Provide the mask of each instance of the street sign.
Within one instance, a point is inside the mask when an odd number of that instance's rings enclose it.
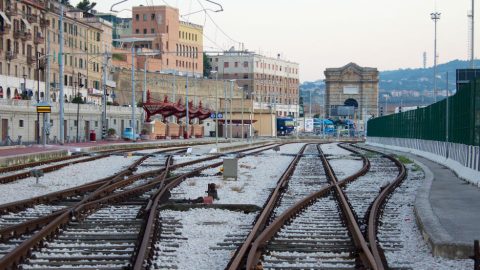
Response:
[[[51,113],[51,108],[50,104],[49,104],[46,102],[40,102],[35,105],[36,107],[37,113]]]
[[[210,117],[211,119],[215,119],[217,118],[221,119],[223,118],[223,114],[221,113],[217,113],[215,116],[215,113],[211,113]]]

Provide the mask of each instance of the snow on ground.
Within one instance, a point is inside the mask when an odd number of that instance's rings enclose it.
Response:
[[[237,234],[246,237],[253,221],[257,213],[244,214],[240,212],[234,212],[225,210],[211,209],[193,209],[184,212],[167,210],[160,213],[161,218],[165,220],[170,220],[177,223],[173,230],[161,231],[161,237],[169,237],[182,238],[173,240],[175,246],[168,241],[162,240],[155,245],[160,249],[154,261],[154,267],[158,269],[170,269],[170,267],[177,269],[188,269],[201,270],[224,269],[232,256],[233,248],[228,248],[224,249],[218,244],[223,242],[230,234]]]
[[[473,269],[473,260],[469,259],[457,260],[452,260],[439,257],[433,257],[428,246],[425,242],[421,234],[415,221],[414,204],[415,197],[417,190],[423,183],[424,175],[422,170],[415,164],[407,164],[408,171],[407,178],[397,189],[387,203],[385,209],[395,209],[395,213],[399,213],[397,220],[392,220],[389,222],[384,222],[379,228],[379,240],[388,239],[392,241],[397,241],[396,244],[402,247],[399,251],[397,247],[391,251],[386,250],[385,254],[390,266],[394,268],[404,266],[411,269],[419,269],[423,270],[432,269]],[[393,229],[396,234],[391,234]]]
[[[255,204],[259,206],[263,205],[270,193],[271,189],[275,187],[278,180],[293,159],[293,157],[282,155],[284,153],[294,153],[298,152],[303,144],[296,144],[288,147],[283,147],[279,153],[272,151],[267,151],[256,156],[249,156],[239,159],[238,170],[238,180],[223,180],[223,176],[219,175],[214,175],[219,172],[219,168],[214,168],[203,171],[203,175],[198,177],[194,177],[187,179],[171,191],[172,199],[193,199],[205,196],[205,192],[209,183],[216,183],[219,200],[215,200],[214,203],[223,204]]]
[[[330,143],[328,144],[321,144],[321,148],[324,154],[327,155],[352,155],[353,153],[344,149],[340,148],[338,145],[338,143]]]
[[[128,157],[112,156],[88,162],[71,165],[56,171],[46,174],[38,180],[42,187],[38,187],[34,186],[37,180],[33,177],[27,178],[10,183],[0,185],[0,192],[2,195],[0,198],[0,204],[26,199],[77,186],[103,178],[110,176],[128,166],[141,157]]]

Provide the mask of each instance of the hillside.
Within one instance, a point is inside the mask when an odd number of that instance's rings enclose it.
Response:
[[[424,91],[433,89],[433,66],[425,69],[421,68],[413,69],[402,69],[386,71],[380,71],[380,78],[379,87],[381,92],[390,92],[394,90],[411,90],[423,92]],[[437,86],[438,89],[445,89],[446,81],[446,73],[448,70],[449,76],[449,88],[454,90],[455,84],[455,73],[456,69],[467,68],[469,67],[469,62],[462,60],[454,60],[437,66],[437,77],[438,75]],[[313,89],[325,90],[325,85],[322,79],[312,82],[305,82],[300,85],[301,92],[307,92]],[[480,68],[480,60],[476,60],[476,66]]]

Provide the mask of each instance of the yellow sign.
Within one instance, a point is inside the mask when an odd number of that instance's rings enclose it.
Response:
[[[51,106],[38,106],[36,107],[37,109],[37,113],[51,113]]]

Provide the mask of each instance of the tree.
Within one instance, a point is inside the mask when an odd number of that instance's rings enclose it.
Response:
[[[96,5],[96,4],[97,3],[93,2],[91,4],[89,0],[82,0],[82,1],[78,3],[76,7],[79,9],[83,10],[84,12],[88,12],[93,9]]]
[[[210,63],[206,54],[207,53],[203,53],[203,75],[204,77],[208,77],[209,76],[212,69],[212,67]]]

